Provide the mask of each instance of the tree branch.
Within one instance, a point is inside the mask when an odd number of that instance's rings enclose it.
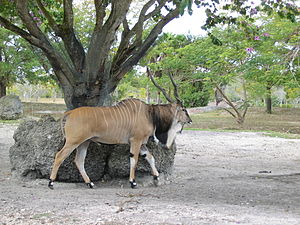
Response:
[[[65,77],[59,77],[57,78],[65,81],[67,80],[71,84],[75,84],[73,83],[79,79],[75,77],[76,73],[72,67],[68,64],[65,61],[61,56],[58,51],[55,50],[51,44],[48,39],[33,20],[29,13],[28,6],[28,0],[16,0],[16,7],[19,15],[24,25],[25,25],[29,32],[35,39],[31,38],[27,35],[23,34],[28,37],[26,40],[38,47],[41,48],[50,62],[56,72],[60,70],[63,72],[59,74],[64,74]],[[59,76],[58,73],[55,75]]]
[[[66,49],[70,57],[76,71],[76,72],[81,73],[83,72],[85,65],[85,53],[84,49],[82,45],[77,38],[75,34],[73,24],[74,26],[74,17],[72,4],[72,0],[65,0],[63,1],[64,13],[64,18],[62,28],[59,35],[62,39],[64,43]]]
[[[102,27],[104,19],[106,15],[106,11],[105,13],[106,8],[108,5],[108,1],[102,0],[94,0],[94,3],[96,11],[96,22],[94,30],[96,31],[97,30],[99,31]]]
[[[174,87],[174,95],[177,101],[177,103],[183,105],[181,100],[180,99],[178,91],[178,86],[175,81],[173,76],[170,72],[168,73],[167,73],[171,81],[171,82]]]
[[[83,48],[81,44],[76,37],[75,34],[73,26],[74,22],[73,10],[72,5],[72,0],[65,0],[63,1],[64,13],[63,25],[58,25],[42,3],[41,0],[36,0],[37,3],[39,7],[48,21],[50,26],[54,31],[57,36],[61,37],[64,43],[66,49],[76,71],[80,73],[81,73],[84,67],[85,55],[84,49]]]
[[[37,38],[43,41],[48,44],[49,43],[46,37],[42,32],[37,25],[33,20],[29,13],[28,8],[28,4],[27,6],[28,0],[17,0],[16,3],[16,8],[21,19],[23,23],[31,34]]]
[[[223,107],[222,109],[226,111],[230,114],[235,118],[236,118],[236,115],[229,110]]]
[[[146,13],[149,9],[152,5],[153,6],[156,1],[155,0],[151,0],[145,4],[142,9],[139,16],[138,22],[134,25],[132,29],[130,31],[129,29],[126,18],[124,19],[123,24],[124,31],[122,33],[122,39],[118,48],[118,51],[115,56],[113,62],[113,66],[119,65],[127,59],[131,54],[134,49],[142,44],[143,25],[145,21],[160,11],[167,1],[167,0],[160,1],[158,6],[156,6],[154,10],[146,15]],[[130,43],[130,39],[131,41],[135,35],[135,40],[131,45]]]
[[[39,8],[42,12],[48,21],[50,26],[59,37],[59,35],[61,30],[60,29],[58,25],[51,15],[44,6],[41,1],[42,0],[36,0],[37,4]]]
[[[13,24],[9,21],[1,16],[0,17],[0,24],[5,28],[19,35],[29,42],[31,44],[41,48],[42,46],[42,42],[38,39],[26,31],[17,26]]]
[[[172,100],[170,96],[167,94],[166,90],[159,85],[155,80],[151,72],[147,66],[147,73],[152,82],[163,94],[167,100],[168,101],[171,103],[175,102],[173,101],[175,100]]]
[[[73,0],[63,0],[64,14],[63,23],[63,27],[68,28],[68,30],[73,30],[74,17],[73,13],[73,9],[72,4]]]
[[[227,104],[232,107],[232,109],[237,113],[238,117],[240,114],[236,108],[226,95],[224,93],[220,87],[219,89],[219,87],[216,83],[215,86],[216,88],[224,98],[225,99]]]
[[[113,73],[115,77],[113,78],[117,80],[123,79],[122,78],[132,67],[134,65],[139,61],[139,59],[143,57],[154,42],[160,33],[161,33],[164,26],[173,19],[179,16],[179,9],[177,5],[177,8],[172,11],[171,11],[154,26],[150,33],[145,40],[140,46],[136,47],[134,47],[134,49],[131,54],[131,56],[127,56],[127,60],[124,62],[120,62],[121,64],[120,65],[116,63],[114,64]]]
[[[96,80],[99,74],[103,74],[109,75],[106,73],[104,73],[107,57],[111,48],[111,46],[115,38],[116,32],[119,26],[123,21],[128,11],[130,6],[131,0],[126,0],[120,1],[116,0],[112,0],[111,7],[111,12],[108,18],[102,27],[95,28],[91,39],[91,43],[87,55],[87,61],[89,62],[87,66],[87,73],[91,82]]]

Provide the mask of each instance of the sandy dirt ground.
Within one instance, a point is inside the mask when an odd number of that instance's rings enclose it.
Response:
[[[47,186],[47,180],[21,181],[11,176],[8,151],[13,142],[13,133],[16,127],[11,125],[0,125],[0,224],[132,224],[260,224],[285,225],[300,224],[300,140],[291,140],[271,137],[267,137],[259,133],[237,132],[239,133],[199,131],[185,131],[177,137],[178,152],[176,156],[174,174],[168,181],[158,187],[141,185],[136,189],[131,189],[126,181],[109,183],[95,182],[95,189],[88,189],[84,184],[66,183],[55,183],[55,190],[50,190]]]

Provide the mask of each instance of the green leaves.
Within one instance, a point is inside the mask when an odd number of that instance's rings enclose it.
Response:
[[[150,64],[151,68],[155,71],[160,71],[163,77],[168,72],[174,74],[178,81],[181,81],[181,86],[185,91],[182,93],[185,99],[189,104],[194,106],[197,98],[204,95],[203,87],[209,87],[213,84],[234,84],[239,83],[242,79],[243,84],[254,98],[261,98],[266,91],[266,87],[275,86],[283,86],[288,87],[295,83],[295,76],[300,82],[300,76],[297,76],[293,73],[288,72],[285,61],[289,52],[294,45],[300,41],[297,35],[298,25],[287,19],[282,19],[273,14],[269,16],[260,17],[258,20],[263,21],[258,27],[257,23],[252,23],[245,17],[236,18],[236,24],[232,24],[225,28],[215,28],[205,37],[191,40],[191,42],[183,45],[174,45],[176,38],[170,36],[162,42],[157,45],[152,52],[153,55],[159,55],[161,59]],[[293,67],[299,68],[299,63]],[[212,14],[211,10],[206,11]]]
[[[222,41],[215,36],[209,32],[208,35],[211,39],[213,44],[216,45],[221,46],[222,45]]]
[[[192,8],[193,2],[193,0],[181,0],[179,1],[180,7],[179,6],[180,14],[180,16],[181,14],[182,16],[187,8],[187,12],[191,15],[193,12]]]
[[[48,76],[50,75],[45,76],[45,71],[41,64],[41,60],[44,60],[44,56],[40,55],[38,51],[29,45],[26,41],[22,39],[10,32],[0,27],[0,76],[5,76],[9,86],[15,82],[30,82],[34,83],[43,82],[47,82],[53,79]],[[45,65],[47,65],[47,61],[44,61]]]

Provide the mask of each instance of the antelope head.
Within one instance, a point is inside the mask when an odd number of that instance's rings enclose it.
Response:
[[[168,75],[174,88],[174,94],[175,100],[170,97],[167,93],[165,89],[160,86],[155,80],[149,68],[147,66],[147,73],[152,82],[163,94],[167,100],[173,107],[171,107],[175,109],[174,121],[177,123],[181,124],[182,126],[180,131],[182,131],[184,125],[188,123],[192,123],[192,121],[190,117],[179,96],[178,91],[178,86],[170,72]]]

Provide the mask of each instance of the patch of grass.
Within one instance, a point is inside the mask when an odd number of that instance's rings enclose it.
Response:
[[[61,117],[63,114],[63,112],[67,110],[65,104],[50,103],[34,102],[23,102],[24,112],[24,116],[27,117],[27,116],[32,117],[41,117],[44,115],[48,114],[52,116],[57,119]],[[49,111],[49,113],[43,113],[41,112],[46,112],[44,111]]]
[[[251,107],[248,111],[244,124],[240,125],[235,120],[229,113],[223,110],[218,110],[210,112],[195,114],[191,115],[193,122],[191,125],[187,125],[184,129],[197,130],[208,130],[238,132],[244,131],[263,132],[268,136],[288,138],[299,138],[300,134],[300,108],[273,108],[273,114],[268,114],[265,112],[265,108],[259,107]],[[50,115],[57,119],[61,117],[66,108],[65,104],[34,102],[34,103],[27,102],[23,103],[24,109],[24,117],[40,117],[46,114],[38,113],[40,111],[50,111]],[[18,124],[20,120],[12,121],[0,121],[0,123],[5,123]]]
[[[276,137],[288,139],[300,139],[300,134],[299,134],[283,133],[271,131],[268,131],[266,132],[263,133],[267,136],[274,137]]]
[[[261,133],[266,136],[273,137],[283,138],[288,139],[300,139],[300,134],[282,133],[273,131],[255,130],[239,130],[225,129],[227,130],[221,129],[208,129],[190,128],[184,128],[184,130],[202,131],[208,131],[225,132],[257,132]]]
[[[20,123],[20,120],[0,120],[0,124],[7,124],[16,125]]]
[[[259,132],[268,131],[265,133],[273,132],[277,132],[277,133],[269,135],[285,137],[284,136],[291,137],[295,136],[297,139],[300,134],[300,108],[274,108],[273,114],[267,114],[264,108],[254,107],[248,110],[244,124],[240,125],[236,121],[228,112],[221,110],[210,112],[202,113],[191,115],[193,122],[192,124],[187,126],[185,129],[217,130],[220,131],[261,131]]]

